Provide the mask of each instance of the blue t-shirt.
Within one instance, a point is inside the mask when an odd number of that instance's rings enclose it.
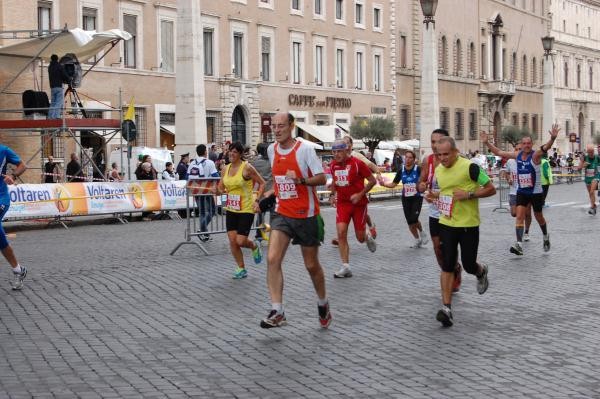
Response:
[[[9,194],[8,187],[4,180],[4,176],[6,175],[7,165],[9,163],[15,165],[19,164],[21,160],[17,154],[13,150],[6,146],[0,144],[0,169],[2,176],[0,176],[0,204],[6,205],[10,203],[10,198]]]

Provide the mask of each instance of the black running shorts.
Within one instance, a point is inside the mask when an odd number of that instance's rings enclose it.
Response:
[[[479,238],[479,227],[451,227],[440,223],[439,227],[442,255],[443,259],[442,270],[445,272],[454,272],[455,270],[458,258],[458,246],[460,245],[461,258],[463,267],[468,274],[476,274],[478,267],[476,262],[477,258]]]
[[[284,216],[274,212],[270,221],[271,230],[277,230],[282,231],[292,239],[292,244],[309,247],[320,246],[320,241],[319,237],[323,236],[322,231],[323,227],[318,220],[318,216],[315,216],[307,218],[292,218]]]
[[[240,213],[228,211],[226,213],[226,228],[227,232],[232,231],[236,231],[238,235],[249,236],[250,231],[254,220],[254,213]]]
[[[516,206],[527,206],[531,204],[534,212],[542,212],[544,201],[543,193],[532,194],[530,195],[521,194],[517,193]]]
[[[402,196],[402,202],[404,214],[408,225],[415,224],[419,222],[419,217],[422,207],[423,197],[415,195],[416,196],[408,197]]]

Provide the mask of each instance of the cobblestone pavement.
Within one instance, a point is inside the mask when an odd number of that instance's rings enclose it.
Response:
[[[378,252],[372,254],[351,239],[351,259],[355,277],[336,281],[331,276],[340,263],[337,250],[326,243],[321,250],[334,321],[329,331],[318,327],[316,298],[297,247],[289,249],[285,262],[285,303],[289,326],[263,331],[258,324],[270,309],[265,280],[266,265],[249,265],[249,278],[232,281],[233,262],[223,236],[208,244],[211,255],[206,257],[196,248],[186,245],[173,256],[168,254],[183,237],[183,222],[165,221],[20,231],[12,241],[17,254],[30,271],[24,291],[11,292],[5,265],[0,292],[0,398],[182,398],[186,397],[209,398],[343,398],[347,397],[406,398],[600,398],[600,313],[599,216],[587,216],[583,184],[552,186],[546,211],[553,248],[548,255],[542,251],[541,232],[534,222],[524,258],[517,258],[507,251],[514,238],[513,220],[507,213],[492,212],[498,197],[482,201],[480,258],[490,265],[490,288],[484,296],[477,295],[475,278],[467,275],[454,303],[455,326],[444,330],[434,318],[439,306],[439,271],[430,248],[412,249],[399,200],[373,201],[370,211],[379,228]],[[334,212],[324,209],[327,243],[333,237]]]

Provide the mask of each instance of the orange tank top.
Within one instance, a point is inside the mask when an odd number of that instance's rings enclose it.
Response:
[[[289,154],[285,155],[278,153],[279,144],[275,142],[274,149],[274,158],[272,168],[272,173],[275,184],[274,186],[277,199],[276,212],[284,216],[292,218],[307,218],[319,214],[319,205],[316,193],[315,187],[294,183],[293,179],[286,178],[287,171],[294,171],[297,177],[308,177],[303,175],[297,160],[297,152],[302,142],[297,141]]]

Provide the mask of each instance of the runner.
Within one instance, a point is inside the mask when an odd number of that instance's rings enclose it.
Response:
[[[482,168],[465,158],[460,157],[454,139],[450,137],[441,137],[438,142],[436,149],[440,162],[434,172],[441,191],[430,190],[425,193],[429,201],[437,201],[441,214],[439,228],[443,262],[440,280],[443,306],[437,313],[436,318],[443,326],[448,327],[453,325],[453,317],[451,308],[452,294],[456,265],[458,257],[458,246],[460,246],[462,264],[466,272],[477,276],[477,290],[479,294],[484,294],[488,288],[488,266],[477,262],[477,256],[479,240],[479,226],[480,222],[478,198],[484,198],[494,195],[496,191],[490,179]]]
[[[434,130],[431,135],[431,147],[434,153],[427,156],[422,162],[419,186],[419,192],[423,193],[427,190],[440,191],[435,176],[435,169],[439,164],[439,159],[436,155],[436,148],[439,141],[442,137],[448,137],[449,133],[444,129],[439,128]],[[429,229],[434,251],[439,267],[442,268],[443,262],[439,232],[439,222],[440,214],[436,201],[429,201]],[[455,267],[455,275],[453,288],[453,292],[459,292],[462,279],[462,267],[458,261]]]
[[[268,250],[268,259],[267,280],[272,306],[268,316],[259,323],[263,329],[277,327],[287,324],[283,306],[283,283],[282,262],[290,242],[300,245],[305,266],[311,277],[318,299],[318,307],[319,321],[322,328],[328,328],[332,320],[326,293],[324,273],[318,258],[318,249],[324,235],[322,219],[319,214],[319,204],[316,192],[316,186],[324,185],[326,181],[321,162],[314,149],[303,142],[295,140],[291,135],[294,128],[294,116],[288,113],[277,113],[272,120],[272,127],[275,134],[276,142],[268,147],[268,153],[271,164],[274,183],[274,192],[277,198],[276,208],[271,221],[271,232]],[[267,193],[265,201],[269,201],[270,193]]]
[[[585,173],[584,178],[590,202],[590,209],[588,210],[588,214],[595,215],[597,210],[596,199],[596,192],[598,189],[598,182],[600,178],[600,157],[594,153],[594,147],[591,143],[586,146],[586,153],[583,162],[579,164],[578,170],[585,169]]]
[[[6,235],[2,226],[2,221],[9,209],[10,205],[10,199],[8,185],[14,184],[17,177],[21,175],[26,169],[25,165],[17,154],[10,148],[0,144],[0,166],[3,179],[0,180],[0,250],[5,258],[9,263],[13,272],[12,290],[21,290],[23,287],[23,281],[27,274],[27,269],[19,264],[12,248],[8,242]],[[16,166],[12,173],[7,174],[7,167],[8,163],[12,164]]]
[[[546,200],[550,185],[553,184],[553,175],[547,154],[543,154],[541,160],[541,165],[540,163],[541,171],[541,176],[543,196],[543,207],[547,207]],[[527,229],[526,232],[527,234]]]
[[[522,149],[519,153],[503,151],[488,142],[487,132],[480,132],[480,140],[484,144],[496,155],[507,158],[514,158],[517,162],[517,172],[518,178],[517,199],[516,233],[517,241],[510,249],[511,253],[521,256],[523,255],[523,250],[522,246],[524,229],[524,221],[527,210],[527,206],[531,204],[536,219],[543,233],[543,248],[546,253],[550,250],[550,243],[546,220],[543,215],[543,191],[541,185],[541,157],[550,149],[560,129],[555,123],[550,132],[551,139],[534,152],[532,149],[533,141],[531,137],[527,136],[523,137],[521,141]]]
[[[410,248],[419,248],[428,242],[427,236],[423,229],[419,220],[423,199],[422,194],[418,191],[417,186],[420,176],[421,169],[415,162],[416,156],[415,152],[408,150],[405,154],[404,166],[398,171],[392,182],[385,182],[381,177],[378,183],[382,186],[389,188],[394,188],[402,181],[402,202],[404,214],[410,231],[414,238],[414,243]]]
[[[366,226],[366,220],[368,199],[366,195],[376,183],[375,178],[365,163],[352,156],[345,141],[336,139],[332,147],[334,158],[330,165],[333,178],[330,201],[332,205],[336,207],[336,219],[337,235],[339,242],[339,251],[343,266],[333,276],[337,278],[352,277],[352,273],[349,262],[348,225],[352,219],[356,237],[360,243],[366,242],[368,249],[374,253],[376,249],[376,243]],[[368,182],[365,187],[365,178]]]
[[[261,248],[259,243],[248,239],[254,218],[254,213],[259,211],[258,203],[253,198],[253,187],[258,184],[257,199],[262,196],[265,186],[265,181],[257,172],[255,168],[243,159],[244,147],[238,140],[229,146],[229,155],[230,163],[224,167],[217,189],[217,194],[227,192],[227,200],[225,205],[226,213],[226,229],[232,254],[237,264],[237,268],[233,275],[233,279],[241,279],[247,277],[243,254],[241,248],[250,248],[255,263],[259,264],[262,260]]]
[[[353,139],[349,136],[345,136],[341,139],[346,143],[350,152],[351,156],[361,161],[366,164],[373,174],[375,174],[378,179],[381,175],[381,172],[376,164],[370,161],[369,159],[359,152],[353,150]],[[366,219],[366,223],[369,228],[370,234],[373,239],[377,239],[377,232],[376,227],[371,218],[367,212]],[[339,245],[339,241],[337,237],[331,240],[332,245],[337,246]]]
[[[517,214],[517,208],[516,203],[518,183],[517,163],[515,158],[507,159],[505,166],[506,170],[502,171],[504,178],[508,181],[510,189],[509,192],[509,203],[511,216],[514,218]],[[531,208],[531,204],[528,204],[525,216],[525,228],[523,238],[524,241],[529,241],[529,229],[532,221]],[[516,153],[520,152],[521,148],[521,144],[517,143],[514,148]]]

